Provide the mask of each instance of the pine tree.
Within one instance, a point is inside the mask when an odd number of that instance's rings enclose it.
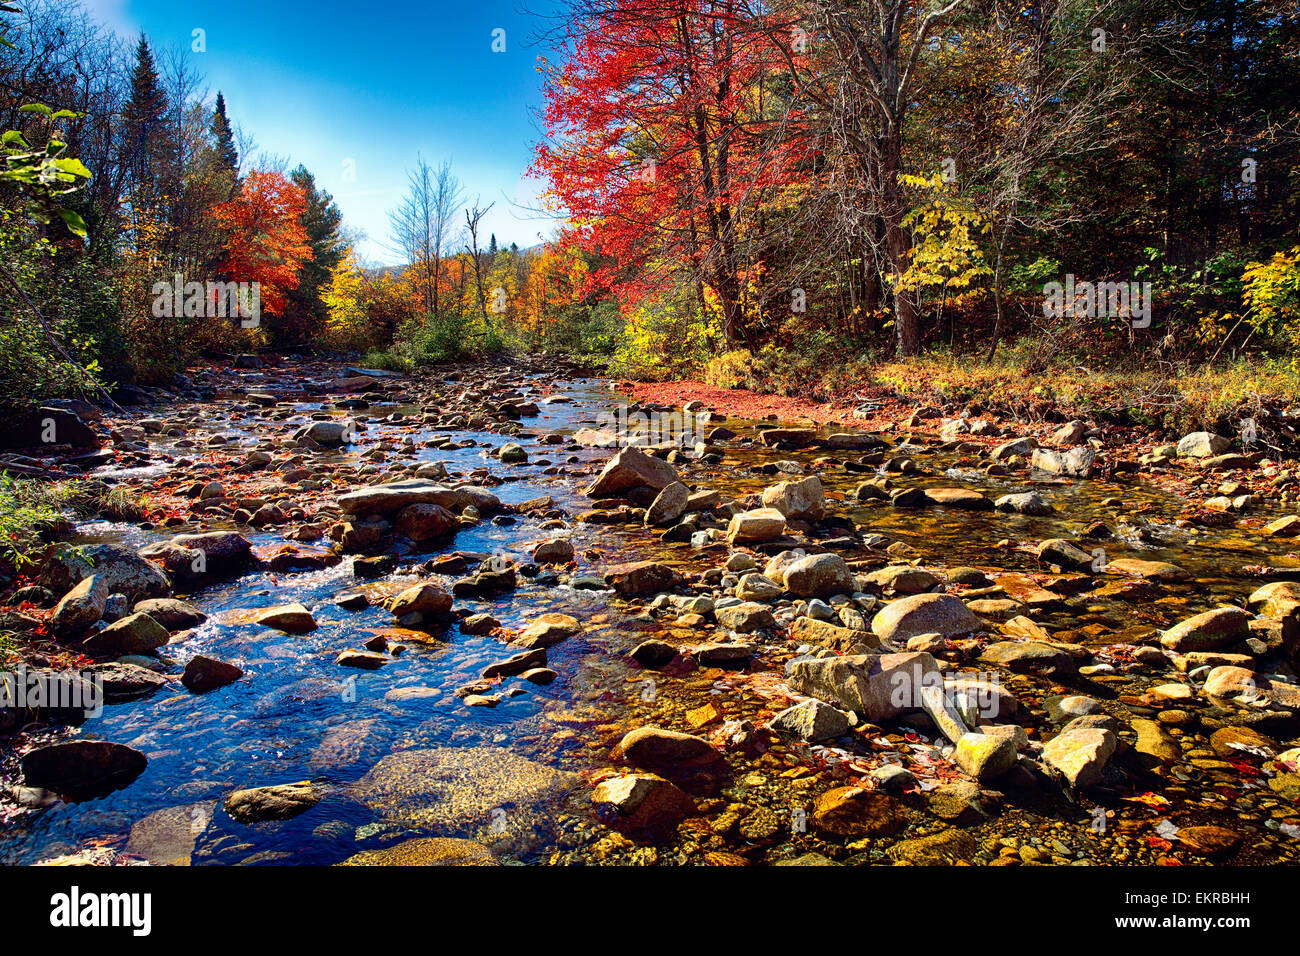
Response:
[[[332,271],[342,260],[348,246],[340,234],[342,215],[329,192],[317,188],[314,176],[301,165],[290,174],[291,181],[305,192],[306,206],[300,218],[312,251],[312,258],[301,266],[299,286],[289,293],[289,302],[285,312],[285,326],[281,331],[281,337],[288,342],[305,341],[319,333],[324,327],[328,311],[322,299],[322,292],[330,281]]]
[[[165,194],[169,168],[176,157],[171,134],[167,123],[168,103],[147,38],[142,32],[136,52],[136,63],[131,82],[131,96],[123,111],[123,158],[141,199],[159,199]]]
[[[232,171],[238,169],[238,152],[234,143],[233,132],[227,114],[223,94],[219,91],[217,95],[212,125],[212,132],[217,141],[217,150],[221,162]]]
[[[494,233],[490,233],[490,242],[488,252],[489,257],[494,259],[497,255],[498,249],[496,238]]]

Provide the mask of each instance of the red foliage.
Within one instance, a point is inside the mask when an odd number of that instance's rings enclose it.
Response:
[[[229,234],[222,271],[233,282],[259,282],[262,312],[279,316],[285,305],[288,291],[298,288],[300,266],[313,257],[301,219],[306,207],[305,191],[280,173],[253,171],[243,180],[239,193],[234,199],[215,207],[214,213],[219,223]]]
[[[544,119],[548,140],[539,146],[532,173],[549,180],[550,200],[569,215],[576,240],[588,250],[604,254],[606,265],[591,276],[591,284],[633,302],[655,289],[663,274],[653,263],[691,266],[726,308],[737,301],[748,270],[758,269],[737,251],[762,228],[759,209],[780,199],[806,157],[798,122],[786,118],[777,136],[782,111],[774,108],[773,81],[789,64],[753,12],[740,16],[738,3],[700,0],[613,0],[591,5],[588,18],[568,24],[574,51],[561,68],[547,68]]]

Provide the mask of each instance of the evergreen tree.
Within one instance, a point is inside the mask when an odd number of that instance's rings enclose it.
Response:
[[[235,145],[231,126],[228,119],[223,94],[219,91],[217,95],[212,126],[212,132],[217,142],[217,150],[221,162],[232,171],[238,169],[238,152]]]
[[[322,291],[331,279],[331,272],[343,258],[347,246],[340,233],[342,214],[329,193],[317,187],[314,176],[302,164],[290,174],[291,180],[304,191],[307,206],[300,218],[313,254],[311,260],[302,264],[299,287],[289,293],[283,328],[278,333],[285,342],[300,343],[318,334],[324,327],[328,311],[322,299]]]
[[[488,252],[489,257],[493,258],[497,255],[498,249],[496,238],[494,232],[490,236],[490,242]]]
[[[136,66],[132,75],[130,99],[123,110],[123,159],[141,200],[159,200],[165,194],[169,169],[175,158],[175,150],[167,121],[168,101],[146,36],[142,32],[136,52]]]

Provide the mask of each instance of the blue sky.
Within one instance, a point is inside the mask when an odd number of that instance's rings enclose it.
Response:
[[[91,12],[124,36],[144,31],[157,49],[174,43],[191,48],[196,28],[205,31],[206,52],[193,54],[193,62],[205,75],[211,98],[222,91],[232,120],[254,136],[259,150],[305,164],[334,196],[348,224],[369,234],[359,250],[364,259],[391,264],[400,258],[385,247],[388,237],[387,213],[405,193],[406,173],[420,153],[433,164],[449,158],[469,197],[496,203],[483,224],[503,244],[531,245],[552,234],[553,222],[524,207],[535,206],[539,183],[523,179],[539,134],[532,110],[542,104],[534,36],[542,22],[521,12],[520,0],[481,0],[459,3],[424,0],[86,0]],[[493,30],[505,30],[505,53],[492,52]],[[356,179],[344,179],[351,160]]]

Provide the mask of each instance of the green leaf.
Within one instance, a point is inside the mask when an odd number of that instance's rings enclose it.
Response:
[[[71,232],[83,239],[87,238],[87,227],[81,216],[72,210],[62,209],[57,209],[57,213],[67,226]]]
[[[49,117],[53,112],[51,108],[43,104],[37,103],[23,105],[19,108],[19,112],[37,113],[44,116]]]

